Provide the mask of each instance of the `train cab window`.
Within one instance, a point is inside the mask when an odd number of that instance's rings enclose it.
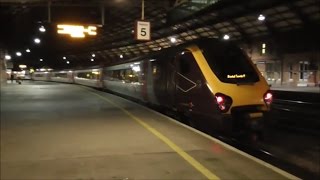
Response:
[[[253,83],[259,81],[259,77],[252,64],[247,56],[241,49],[234,45],[230,44],[212,44],[208,45],[200,45],[204,56],[210,67],[219,80],[226,83],[238,84],[247,83]]]

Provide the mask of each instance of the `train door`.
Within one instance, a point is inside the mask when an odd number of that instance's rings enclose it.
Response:
[[[193,55],[190,51],[184,50],[186,51],[181,52],[176,56],[175,63],[176,70],[175,75],[175,104],[178,111],[183,113],[188,114],[192,113],[195,105],[200,104],[201,100],[201,87],[203,83],[203,79],[199,68]]]

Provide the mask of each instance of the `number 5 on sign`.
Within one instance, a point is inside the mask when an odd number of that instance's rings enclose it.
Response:
[[[150,28],[151,30],[150,26],[150,22],[148,21],[136,21],[135,28],[135,39],[138,40],[142,40],[147,41],[151,39],[150,36],[151,33]]]

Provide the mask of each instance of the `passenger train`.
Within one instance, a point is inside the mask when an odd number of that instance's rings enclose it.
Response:
[[[204,120],[210,123],[210,128],[220,130],[224,132],[232,132],[244,129],[248,129],[257,131],[262,129],[264,115],[270,110],[270,105],[272,102],[272,96],[267,83],[256,67],[248,57],[245,52],[235,45],[230,42],[222,41],[215,39],[200,39],[163,50],[156,53],[103,67],[78,70],[43,72],[33,72],[32,80],[41,80],[74,83],[103,89],[153,105],[167,110],[183,117],[194,125]]]

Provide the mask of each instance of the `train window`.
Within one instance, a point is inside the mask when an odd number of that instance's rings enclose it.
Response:
[[[246,55],[241,49],[236,46],[229,44],[213,44],[210,46],[200,46],[207,61],[210,67],[214,73],[222,82],[238,84],[239,83],[253,83],[259,81],[258,75],[249,59]]]
[[[185,51],[179,54],[177,58],[178,58],[179,68],[180,73],[184,75],[188,74],[189,73],[191,69],[190,69],[191,67],[190,62],[194,60],[194,58],[191,52],[189,51]]]
[[[107,71],[105,70],[104,72],[105,76],[103,78],[106,80],[113,80],[113,75],[114,71],[109,71],[111,70]]]
[[[55,72],[54,77],[67,78],[67,73],[56,73]]]

